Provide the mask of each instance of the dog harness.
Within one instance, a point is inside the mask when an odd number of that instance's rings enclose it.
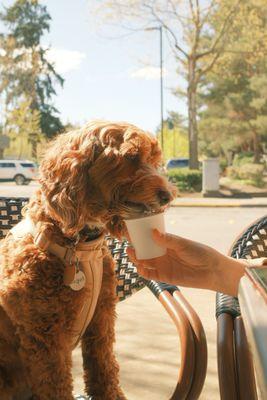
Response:
[[[53,242],[46,237],[45,233],[38,231],[32,220],[27,217],[15,226],[10,232],[16,240],[23,238],[27,234],[31,234],[34,239],[34,243],[43,251],[47,251],[58,257],[65,264],[64,280],[64,284],[70,287],[73,291],[85,290],[88,294],[77,316],[73,329],[72,347],[76,347],[79,341],[84,333],[92,318],[95,310],[101,287],[103,271],[103,253],[106,249],[104,242],[104,233],[98,238],[89,242],[80,242],[73,248],[61,246]]]

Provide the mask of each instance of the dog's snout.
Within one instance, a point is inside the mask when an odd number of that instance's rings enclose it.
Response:
[[[160,205],[164,205],[170,202],[171,198],[171,194],[167,191],[163,190],[159,190],[161,191],[158,191],[157,195],[160,203]]]

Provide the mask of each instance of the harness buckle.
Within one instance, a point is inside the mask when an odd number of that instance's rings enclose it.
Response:
[[[75,264],[77,260],[76,259],[75,254],[75,250],[72,248],[68,247],[67,246],[66,251],[63,257],[64,262],[69,265]]]

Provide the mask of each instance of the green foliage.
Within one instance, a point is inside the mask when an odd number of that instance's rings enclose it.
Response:
[[[27,48],[40,45],[40,40],[43,35],[45,31],[49,31],[49,22],[51,19],[50,15],[47,12],[46,6],[40,5],[37,0],[17,0],[14,4],[4,10],[6,11],[0,13],[0,17],[7,26],[12,27],[13,33],[14,38],[16,39],[19,46]]]
[[[207,155],[211,152],[215,155],[225,154],[226,158],[228,152],[238,153],[248,151],[253,152],[254,162],[258,162],[263,149],[262,143],[267,143],[267,80],[266,76],[267,70],[267,36],[266,31],[267,23],[266,0],[243,0],[239,6],[239,13],[233,22],[233,26],[229,34],[228,43],[223,53],[213,69],[205,78],[202,83],[202,93],[201,98],[203,109],[201,115],[200,132],[202,149]],[[220,19],[221,9],[229,0],[223,0],[214,15],[214,29],[217,30],[217,23]]]
[[[16,156],[21,158],[25,157],[25,153],[29,154],[29,143],[31,150],[30,157],[36,161],[37,159],[37,144],[41,142],[43,137],[40,127],[40,112],[37,110],[32,110],[30,107],[30,100],[26,100],[21,102],[18,106],[8,113],[7,118],[7,133],[11,140],[11,149],[17,151]]]
[[[47,137],[51,137],[63,128],[62,124],[59,118],[57,109],[53,106],[52,97],[56,94],[55,87],[56,84],[63,85],[63,80],[61,76],[57,74],[53,66],[48,60],[46,54],[47,49],[44,49],[41,44],[42,37],[49,29],[49,22],[51,18],[47,11],[46,6],[41,5],[38,0],[16,0],[12,5],[4,9],[0,14],[0,18],[7,27],[7,33],[0,35],[0,45],[1,49],[0,60],[0,93],[4,99],[8,110],[18,106],[25,99],[30,100],[30,109],[37,110],[40,114],[40,124],[42,131]]]
[[[166,162],[169,158],[182,157],[188,157],[189,146],[188,141],[188,136],[184,126],[182,117],[178,113],[174,112],[169,112],[168,116],[164,122],[163,129],[163,136],[164,148],[163,157]],[[158,127],[157,132],[157,137],[160,143],[161,141],[161,127]]]
[[[233,161],[233,166],[238,167],[239,167],[246,164],[251,164],[253,163],[253,159],[254,157],[253,152],[244,152],[235,155]]]
[[[220,159],[219,157],[219,165],[221,173],[224,174],[228,166],[228,162],[226,158],[221,157]]]
[[[174,183],[181,192],[192,192],[197,191],[197,192],[201,191],[202,185],[202,172],[198,170],[193,170],[186,168],[177,169],[179,168],[175,169],[172,169],[167,172],[168,177],[170,181]]]
[[[237,166],[232,166],[227,168],[227,176],[233,179],[240,180],[244,181],[245,183],[250,184],[257,187],[264,187],[264,181],[263,177],[264,167],[262,164],[248,163]]]
[[[175,157],[188,157],[188,141],[187,134],[176,128],[176,129],[169,130],[165,128],[164,129],[164,160]]]

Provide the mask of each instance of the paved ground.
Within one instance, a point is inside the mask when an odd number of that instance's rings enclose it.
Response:
[[[147,289],[143,290],[118,305],[117,336],[116,350],[121,368],[121,382],[129,400],[162,400],[170,398],[173,388],[175,387],[179,364],[179,342],[175,328],[160,304]],[[167,231],[181,235],[210,245],[225,253],[236,235],[255,219],[267,213],[267,201],[264,208],[255,203],[250,207],[229,206],[231,200],[225,200],[226,202],[219,207],[210,207],[220,200],[204,199],[197,199],[203,202],[197,203],[189,199],[186,206],[171,207],[167,214]],[[205,387],[201,396],[201,400],[219,400],[216,358],[216,323],[214,315],[215,303],[215,294],[207,291],[188,289],[182,291],[200,316],[206,332],[209,352],[208,371]],[[35,183],[28,186],[0,185],[0,196],[28,196],[37,188]],[[82,393],[83,389],[81,360],[79,348],[73,354],[74,365],[75,393]]]
[[[177,198],[172,202],[172,206],[179,207],[237,207],[267,207],[267,195],[264,197],[238,198],[240,199],[234,198],[189,198],[183,197]]]
[[[246,207],[267,207],[267,195],[262,197],[235,198],[204,198],[198,193],[195,198],[192,193],[187,198],[183,193],[183,197],[179,197],[172,202],[172,206],[183,207]],[[28,197],[35,192],[38,186],[38,182],[32,182],[28,185],[19,186],[12,182],[10,183],[0,183],[0,196],[21,197]]]
[[[0,196],[7,197],[28,197],[32,195],[36,190],[38,186],[38,182],[32,182],[28,185],[24,185],[20,186],[12,182],[8,183],[0,183]]]

